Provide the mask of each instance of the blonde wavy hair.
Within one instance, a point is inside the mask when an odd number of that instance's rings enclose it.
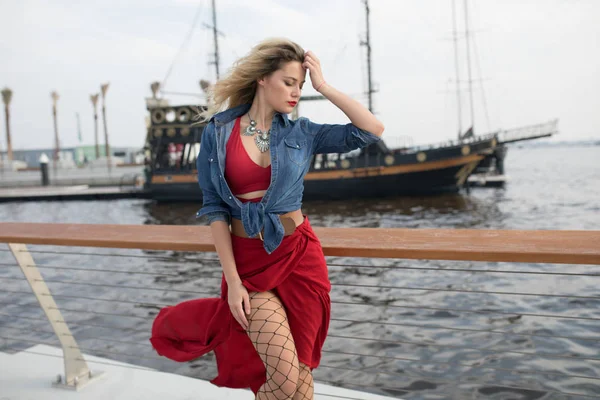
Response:
[[[280,38],[266,39],[254,47],[247,55],[237,60],[227,76],[208,89],[207,94],[207,108],[199,112],[198,118],[201,122],[205,122],[218,112],[244,104],[250,104],[254,99],[257,87],[257,81],[271,74],[282,67],[286,63],[292,61],[304,62],[304,49],[295,42]]]

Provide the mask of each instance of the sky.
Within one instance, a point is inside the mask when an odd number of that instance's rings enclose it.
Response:
[[[213,54],[211,0],[111,0],[76,2],[69,0],[0,0],[0,88],[9,87],[14,92],[10,108],[13,149],[52,148],[53,130],[51,91],[58,91],[58,128],[62,147],[78,145],[76,113],[80,115],[83,145],[93,145],[93,110],[89,95],[99,92],[101,83],[110,82],[106,103],[107,123],[111,146],[142,147],[146,132],[145,98],[150,96],[150,82],[163,81],[164,96],[173,104],[203,104],[198,80],[215,80]],[[600,138],[600,0],[469,0],[468,4],[475,132],[479,134],[559,119],[559,133],[553,140],[568,141]],[[452,0],[371,0],[372,78],[375,84],[374,111],[386,127],[384,138],[390,147],[436,143],[456,138],[458,130],[455,60],[452,21]],[[221,75],[225,75],[235,60],[266,37],[286,37],[313,51],[320,59],[327,82],[367,105],[366,47],[359,45],[366,32],[364,3],[360,0],[216,0]],[[463,0],[456,0],[459,37],[459,61],[463,130],[470,124]],[[347,118],[332,104],[326,101],[300,102],[300,114],[320,123],[347,123]],[[4,112],[0,129],[0,149],[6,150]],[[317,94],[308,83],[302,95]]]

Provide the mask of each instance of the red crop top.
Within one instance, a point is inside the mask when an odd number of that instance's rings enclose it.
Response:
[[[238,195],[255,191],[267,190],[270,184],[271,176],[271,166],[264,168],[255,163],[250,157],[243,145],[240,135],[240,126],[241,118],[237,118],[226,146],[225,178],[234,195]],[[250,201],[260,201],[261,198],[251,199],[239,199],[243,202]]]

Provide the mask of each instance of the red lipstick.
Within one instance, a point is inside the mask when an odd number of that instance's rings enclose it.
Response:
[[[298,103],[294,101],[288,101],[288,104],[293,107]]]

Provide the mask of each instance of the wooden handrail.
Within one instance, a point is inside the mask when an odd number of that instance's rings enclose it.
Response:
[[[321,241],[325,255],[332,256],[380,258],[459,260],[547,263],[590,264],[600,265],[600,231],[546,230],[429,229],[367,228],[313,228]],[[18,223],[0,223],[0,243],[13,243],[114,248],[211,252],[215,250],[209,226],[74,224]]]

